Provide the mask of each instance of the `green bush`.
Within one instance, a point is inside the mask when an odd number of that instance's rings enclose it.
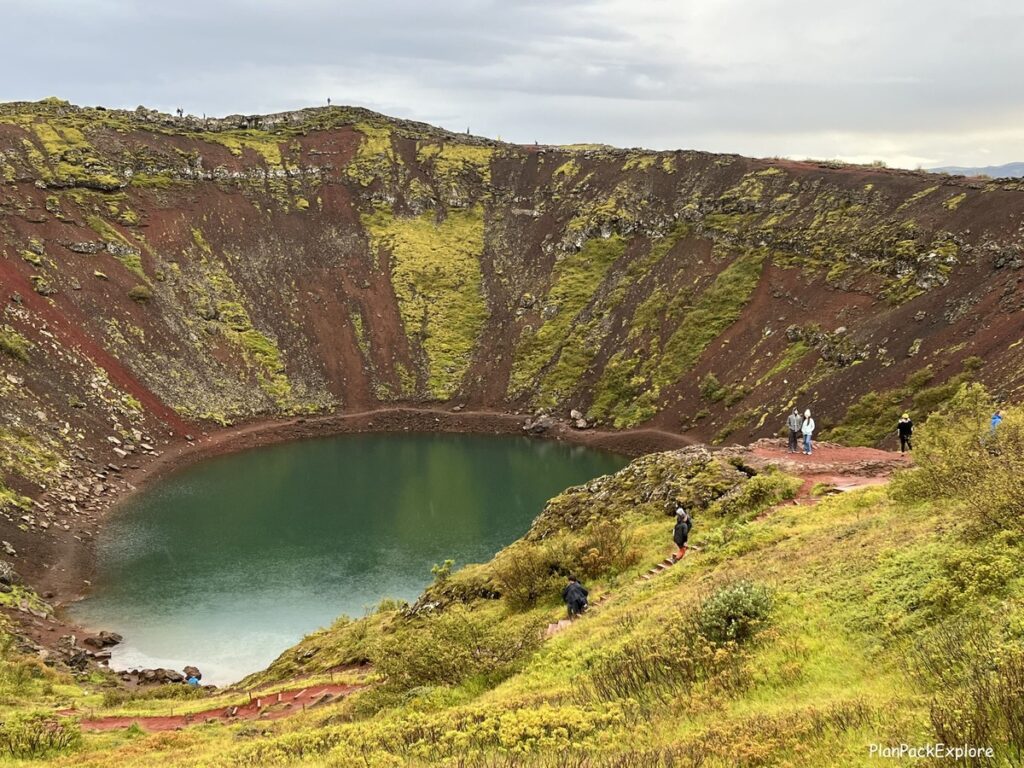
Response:
[[[769,619],[773,608],[773,598],[766,588],[743,581],[720,588],[701,605],[696,617],[696,624],[701,635],[710,642],[718,644],[733,642],[740,644],[749,641]]]
[[[910,679],[921,690],[930,695],[929,719],[936,740],[948,744],[964,744],[995,747],[995,759],[965,759],[964,765],[1024,765],[1024,650],[1003,640],[985,623],[956,621],[941,624],[917,636],[909,654],[908,671]]]
[[[634,544],[633,538],[623,527],[610,520],[596,522],[584,530],[579,544],[575,570],[578,574],[588,578],[592,578],[602,575],[619,572],[635,564],[638,560],[640,555]]]
[[[770,468],[744,482],[734,490],[713,503],[708,509],[706,514],[713,517],[728,517],[740,520],[749,520],[771,507],[784,501],[794,498],[802,483],[799,479]]]
[[[405,690],[424,685],[456,685],[470,678],[482,677],[495,682],[513,672],[519,661],[540,646],[543,620],[539,619],[500,617],[455,605],[438,614],[415,619],[397,628],[390,634],[382,637],[372,652],[375,668],[386,680],[389,687]]]
[[[29,343],[24,337],[9,327],[0,327],[0,352],[23,362],[28,362],[29,358]]]
[[[532,606],[542,597],[557,594],[561,587],[561,581],[573,570],[576,559],[564,537],[539,543],[520,541],[510,546],[496,556],[493,565],[495,580],[503,598],[514,608],[526,608]]]
[[[148,286],[139,284],[129,290],[128,294],[131,299],[139,303],[145,303],[153,299],[153,290]]]
[[[47,712],[23,712],[9,716],[0,726],[0,753],[5,753],[16,759],[38,759],[70,751],[80,745],[81,735],[78,721],[68,718],[63,718]]]
[[[1024,425],[1024,408],[1004,408],[1004,421],[994,433],[990,428],[990,417],[997,406],[982,385],[972,384],[962,386],[946,406],[933,414],[915,434],[915,469],[899,474],[891,484],[891,495],[898,501],[913,503],[925,500],[956,500],[961,502],[967,516],[965,523],[988,530],[1024,530]]]
[[[702,378],[700,385],[700,393],[703,398],[712,402],[717,402],[721,400],[726,396],[728,392],[727,388],[722,385],[716,376],[712,373],[709,373]]]

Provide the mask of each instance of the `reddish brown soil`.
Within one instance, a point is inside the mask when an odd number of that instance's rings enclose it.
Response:
[[[236,707],[222,707],[191,714],[173,715],[173,702],[168,702],[170,713],[165,716],[138,716],[83,717],[81,721],[83,731],[99,732],[127,728],[135,724],[149,732],[177,730],[190,725],[211,722],[227,724],[243,720],[273,720],[280,719],[325,702],[346,696],[365,687],[354,685],[329,684],[303,688],[297,688],[263,696],[254,695],[249,703]],[[64,710],[60,714],[67,716],[80,716],[85,713],[74,710]]]

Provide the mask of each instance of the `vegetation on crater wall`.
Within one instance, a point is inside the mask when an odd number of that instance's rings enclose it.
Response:
[[[427,394],[436,399],[446,399],[457,392],[468,368],[487,314],[480,260],[484,245],[484,220],[482,207],[449,210],[441,219],[433,210],[416,217],[400,217],[384,206],[377,206],[372,213],[362,215],[362,222],[379,261],[384,252],[390,254],[391,278],[406,334],[423,352]]]
[[[625,253],[626,241],[620,234],[606,238],[593,238],[587,241],[580,250],[562,255],[556,260],[551,279],[551,286],[542,304],[542,324],[535,330],[530,327],[524,329],[517,345],[508,390],[509,396],[516,397],[525,394],[559,350],[566,355],[567,337],[585,307],[594,300],[611,267]],[[587,360],[578,356],[592,356],[593,352],[576,347],[569,350],[565,362],[557,361],[554,376],[546,381],[547,397],[556,396],[562,386],[573,383],[567,377],[574,378],[586,368]]]
[[[682,306],[677,309],[679,316],[667,318],[668,335],[663,337],[659,330],[666,318],[662,312],[650,312],[647,319],[651,327],[645,328],[635,322],[632,327],[636,338],[646,340],[648,347],[634,353],[623,350],[613,355],[597,387],[597,394],[589,414],[595,418],[610,418],[616,428],[633,426],[653,416],[658,410],[663,389],[674,384],[693,367],[715,339],[738,319],[758,283],[766,253],[762,250],[751,250],[742,254],[722,270],[708,286],[695,297],[691,306]]]

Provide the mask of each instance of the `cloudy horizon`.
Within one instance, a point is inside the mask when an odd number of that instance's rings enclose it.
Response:
[[[438,6],[395,0],[352,6],[320,0],[230,0],[153,5],[137,0],[5,0],[3,11],[6,33],[0,61],[8,75],[0,86],[0,101],[35,100],[54,95],[77,104],[132,109],[139,104],[169,112],[179,107],[194,115],[255,114],[333,103],[361,106],[392,115],[510,141],[555,144],[591,142],[662,149],[684,148],[758,156],[833,158],[908,167],[997,165],[1024,159],[1024,58],[1017,38],[1024,27],[1024,6],[1005,0],[978,0],[969,6],[949,0],[866,0],[858,5],[789,0],[564,0],[556,5],[537,1],[455,0]]]

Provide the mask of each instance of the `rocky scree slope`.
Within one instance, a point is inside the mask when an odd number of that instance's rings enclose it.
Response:
[[[876,442],[887,434],[893,409],[939,403],[957,382],[978,376],[1006,397],[1019,396],[1024,368],[1020,313],[1024,300],[1024,194],[1020,182],[971,180],[920,173],[700,153],[505,144],[350,108],[310,109],[276,115],[206,119],[78,107],[54,100],[0,105],[0,502],[5,541],[53,525],[118,487],[118,473],[171,441],[244,420],[367,409],[382,403],[429,403],[518,412],[581,410],[590,423],[621,429],[644,424],[717,442],[772,433],[792,404],[815,407],[819,425],[855,442]],[[60,515],[29,500],[59,486]]]

